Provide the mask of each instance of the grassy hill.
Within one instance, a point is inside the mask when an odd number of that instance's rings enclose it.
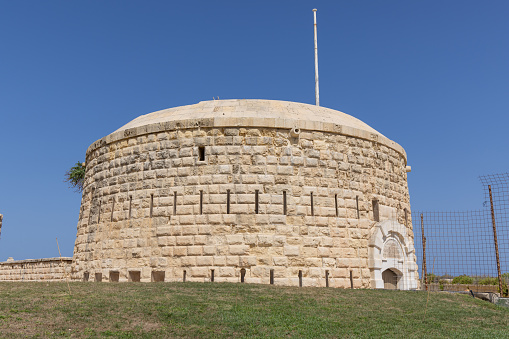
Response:
[[[65,283],[0,283],[0,337],[123,337],[128,338],[151,337],[326,337],[403,337],[407,338],[444,337],[509,338],[509,311],[489,303],[464,295],[431,292],[425,317],[426,302],[428,294],[424,292],[373,290],[348,290],[324,288],[302,288],[222,283],[91,283],[70,283],[71,296]]]

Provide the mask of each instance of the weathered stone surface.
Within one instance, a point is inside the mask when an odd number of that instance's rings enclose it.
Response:
[[[17,260],[16,261],[10,258],[5,262],[0,262],[0,281],[60,281],[71,278],[71,270],[72,258],[68,257],[64,257],[60,258],[49,258],[39,259]]]
[[[127,281],[130,270],[141,270],[141,281],[151,281],[151,271],[165,272],[165,281],[182,281],[185,272],[188,281],[210,281],[213,269],[215,281],[239,281],[241,268],[245,270],[245,282],[269,283],[270,269],[276,270],[276,284],[299,285],[298,272],[302,270],[304,286],[325,286],[326,270],[332,287],[350,287],[350,271],[355,279],[354,287],[374,287],[369,264],[368,240],[380,221],[393,220],[404,227],[413,238],[411,220],[405,221],[405,212],[411,215],[406,175],[406,154],[402,147],[359,120],[343,113],[318,106],[287,102],[262,100],[217,100],[160,111],[139,117],[113,133],[92,144],[87,151],[85,181],[73,261],[73,279],[82,279],[87,271],[91,277],[100,272],[106,282],[110,270],[119,271],[119,281]],[[292,127],[301,130],[297,137],[290,135]],[[378,217],[373,208],[375,200],[378,204]]]

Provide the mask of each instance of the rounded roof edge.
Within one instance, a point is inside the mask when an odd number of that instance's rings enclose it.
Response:
[[[330,132],[376,142],[383,144],[403,155],[406,161],[406,153],[400,145],[386,137],[362,121],[345,113],[324,107],[301,103],[271,100],[235,99],[233,100],[224,100],[202,101],[196,104],[166,109],[140,116],[108,135],[91,144],[87,150],[87,154],[99,147],[124,139],[151,133],[155,133],[170,130],[203,127],[241,127],[264,128],[262,127],[289,129],[297,127],[303,130]]]
[[[329,122],[351,127],[382,135],[382,134],[360,120],[350,115],[339,111],[324,107],[302,103],[274,100],[246,99],[231,99],[229,100],[222,100],[202,101],[196,104],[181,106],[162,110],[143,115],[136,118],[115,131],[116,132],[149,124],[190,119],[215,118],[266,118],[304,120],[322,122]]]

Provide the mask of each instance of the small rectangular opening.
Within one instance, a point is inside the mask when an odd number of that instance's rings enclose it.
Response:
[[[359,198],[357,194],[356,199],[356,204],[357,218],[360,219],[359,203]]]
[[[177,193],[175,190],[174,194],[173,209],[173,215],[176,215],[177,213]]]
[[[283,215],[287,215],[287,195],[286,191],[283,191]]]
[[[203,190],[200,190],[200,214],[203,214]]]
[[[211,282],[214,282],[214,269],[211,269]]]
[[[245,282],[245,277],[246,271],[243,267],[240,271],[241,277],[240,275],[241,283],[243,283]]]
[[[117,271],[110,271],[109,274],[109,281],[112,282],[119,282],[119,272]]]
[[[98,219],[97,223],[100,223],[101,211],[102,200],[99,200],[99,206],[98,215]]]
[[[102,273],[95,273],[95,281],[98,282],[102,282]]]
[[[84,272],[83,281],[86,282],[89,280],[89,272]]]
[[[354,287],[353,280],[353,273],[350,269],[350,281],[351,289],[355,288]]]
[[[155,195],[151,194],[150,207],[150,218],[154,217],[153,216],[153,206],[154,196]]]
[[[164,282],[165,278],[165,271],[152,271],[151,278],[152,278],[152,282]]]
[[[408,211],[405,207],[404,212],[404,216],[405,226],[408,227]]]
[[[378,200],[374,199],[373,201],[372,199],[373,211],[373,217],[376,222],[380,221],[379,214],[379,204]]]
[[[141,278],[141,272],[139,271],[129,271],[129,281],[132,282],[140,282]]]
[[[129,219],[131,219],[132,213],[132,196],[129,196]]]
[[[259,212],[259,190],[255,190],[255,214],[258,214]]]
[[[110,222],[114,221],[113,220],[113,216],[115,207],[115,199],[113,199],[112,206],[111,214],[110,218]]]
[[[339,216],[338,207],[338,203],[337,194],[335,194],[335,214],[337,218]]]
[[[298,274],[299,282],[299,287],[302,287],[302,270],[299,270]]]
[[[227,214],[230,214],[230,190],[227,190]]]
[[[199,161],[205,161],[205,146],[199,146],[198,149],[198,153]]]
[[[183,272],[183,282],[186,282],[186,275],[187,273],[185,269]]]
[[[313,196],[313,192],[311,192],[310,195],[311,211],[311,216],[314,216],[314,205]]]
[[[327,269],[325,272],[326,287],[329,287],[329,272]]]
[[[274,269],[270,269],[270,284],[274,284]]]
[[[90,197],[89,212],[89,216],[88,214],[89,219],[89,223],[92,223],[92,213],[93,201],[95,190],[95,188],[94,187],[91,191]]]

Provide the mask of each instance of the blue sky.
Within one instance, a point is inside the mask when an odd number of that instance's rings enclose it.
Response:
[[[0,213],[5,214],[0,245],[0,260],[59,256],[55,239],[59,239],[62,256],[72,256],[81,197],[63,182],[64,172],[77,161],[84,161],[86,148],[92,143],[140,115],[162,109],[219,98],[273,99],[314,104],[313,8],[318,8],[318,34],[321,105],[348,113],[362,120],[405,148],[412,171],[408,176],[412,210],[462,210],[482,208],[483,197],[478,175],[508,172],[509,44],[509,2],[505,1],[271,1],[12,1],[0,0]]]

